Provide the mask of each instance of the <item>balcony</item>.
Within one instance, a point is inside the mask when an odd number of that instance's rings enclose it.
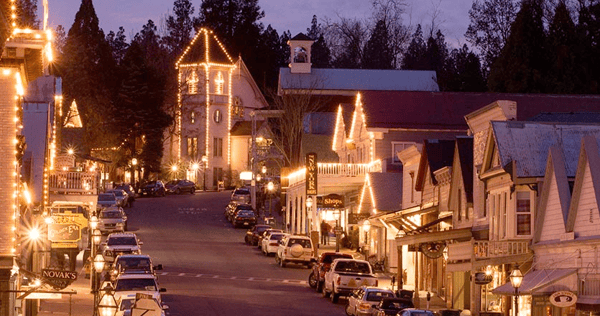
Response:
[[[322,176],[326,178],[359,177],[364,176],[370,172],[381,172],[382,168],[381,159],[367,164],[354,164],[332,163],[317,163],[317,170],[318,176]],[[289,182],[289,187],[305,181],[306,173],[306,168],[302,168],[292,173],[288,176]]]
[[[67,194],[97,194],[99,185],[99,176],[97,172],[87,172],[65,171],[56,171],[49,175],[48,182],[50,193]]]
[[[529,247],[529,241],[525,240],[486,241],[477,241],[473,240],[466,242],[461,242],[453,243],[448,245],[448,258],[449,262],[465,262],[469,261],[473,258],[477,261],[491,260],[494,262],[510,262],[517,256],[528,256],[532,253]]]

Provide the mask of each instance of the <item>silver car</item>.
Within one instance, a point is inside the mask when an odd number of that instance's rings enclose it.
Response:
[[[125,213],[121,207],[112,206],[107,208],[100,211],[98,215],[98,228],[102,233],[123,232],[127,230],[127,217]]]

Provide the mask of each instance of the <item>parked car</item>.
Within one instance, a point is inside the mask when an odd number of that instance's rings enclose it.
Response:
[[[143,243],[138,240],[138,239],[135,233],[111,233],[107,238],[106,242],[102,244],[103,248],[102,254],[106,262],[112,263],[117,256],[125,254],[141,254],[141,246]]]
[[[331,269],[325,273],[325,278],[322,292],[324,297],[330,296],[333,303],[337,303],[339,296],[347,296],[353,292],[354,290],[363,285],[376,287],[378,284],[378,280],[374,274],[368,261],[353,259],[336,259],[332,262]]]
[[[285,267],[287,263],[303,264],[309,267],[313,261],[314,253],[312,242],[310,238],[306,236],[294,235],[290,235],[280,240],[275,257],[276,262],[282,267]]]
[[[124,298],[134,298],[137,293],[150,295],[160,303],[162,302],[161,293],[166,292],[166,289],[158,287],[158,284],[155,276],[148,274],[123,274],[116,278],[114,285],[114,295],[116,300],[120,300]]]
[[[266,230],[272,228],[271,226],[262,224],[257,224],[259,225],[255,225],[252,229],[248,230],[244,238],[245,243],[248,245],[252,245],[256,246],[258,242],[258,236]]]
[[[247,204],[238,204],[230,214],[229,218],[228,219],[232,224],[234,223],[234,219],[238,212],[242,210],[246,210],[254,212],[254,210],[251,205]]]
[[[166,192],[165,186],[164,185],[162,181],[158,180],[154,181],[152,181],[145,184],[142,188],[141,194],[144,196],[146,195],[151,196],[165,196]]]
[[[238,188],[233,191],[232,193],[231,200],[239,203],[248,204],[251,202],[251,194],[250,189],[243,187],[242,188]]]
[[[194,182],[187,180],[173,180],[168,182],[165,186],[167,193],[178,194],[185,193],[189,193],[194,194],[195,192],[196,186]]]
[[[109,193],[102,193],[98,194],[97,205],[98,208],[105,208],[111,206],[117,206],[118,204],[115,194],[111,192],[107,192]]]
[[[136,191],[131,184],[123,184],[116,187],[116,189],[120,190],[124,190],[127,194],[127,200],[126,202],[127,206],[132,207],[136,197]]]
[[[268,256],[277,252],[277,247],[278,249],[279,242],[286,234],[282,232],[272,232],[265,236],[261,241],[261,249],[264,255]]]
[[[122,298],[117,303],[118,307],[117,312],[114,316],[131,316],[134,309],[140,311],[142,315],[146,311],[155,311],[160,310],[160,314],[156,313],[152,313],[152,315],[166,316],[165,310],[169,307],[166,305],[161,305],[156,299],[152,298],[146,298],[136,299],[135,295],[129,295],[120,297]]]
[[[156,275],[154,271],[163,269],[161,264],[154,266],[151,259],[149,255],[135,254],[127,254],[123,255],[120,255],[116,258],[110,271],[110,276],[111,280],[115,280],[119,275],[124,274],[147,274]]]
[[[413,308],[414,305],[411,299],[403,298],[383,298],[377,306],[373,310],[373,314],[371,315],[378,316],[395,316],[401,311],[407,308]]]
[[[352,255],[348,253],[334,252],[323,252],[320,256],[316,262],[312,267],[312,270],[308,278],[308,282],[310,287],[315,288],[316,292],[321,292],[324,281],[325,273],[330,269],[332,261],[340,258],[353,259]]]
[[[225,216],[228,220],[235,210],[235,208],[240,204],[234,201],[230,201],[226,207],[225,208],[224,214]]]
[[[232,223],[233,221],[234,228],[241,227],[251,227],[255,225],[257,220],[255,213],[251,210],[247,210],[243,209],[238,212],[237,213],[233,219]]]
[[[346,314],[349,316],[371,316],[375,308],[383,298],[396,298],[393,290],[367,286],[362,286],[352,292],[352,293],[349,297],[345,309]]]
[[[119,189],[112,189],[114,190],[109,190],[105,192],[108,193],[113,193],[115,196],[117,203],[118,206],[124,207],[127,205],[128,201],[127,193],[123,190]]]
[[[98,215],[98,228],[102,234],[106,234],[114,232],[123,232],[127,230],[127,217],[125,213],[121,207],[116,206],[112,206],[107,208],[100,211]]]
[[[283,232],[281,229],[277,229],[272,228],[265,230],[263,233],[259,234],[257,244],[257,248],[261,249],[262,251],[262,242],[264,238],[268,235],[272,233]],[[268,223],[264,223],[264,224],[269,225]]]
[[[428,310],[424,310],[412,308],[408,308],[401,311],[396,314],[398,316],[434,316],[434,314],[433,312]]]

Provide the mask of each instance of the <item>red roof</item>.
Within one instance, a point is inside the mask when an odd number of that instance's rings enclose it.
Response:
[[[367,128],[402,128],[425,129],[468,129],[464,116],[498,100],[509,100],[517,102],[517,121],[526,120],[542,112],[600,112],[600,95],[563,95],[529,94],[483,93],[441,92],[411,91],[363,91],[361,93]]]

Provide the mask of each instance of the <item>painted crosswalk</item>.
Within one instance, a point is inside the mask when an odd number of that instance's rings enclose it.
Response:
[[[287,279],[265,278],[259,277],[237,276],[231,276],[211,274],[185,273],[179,272],[162,272],[157,274],[160,276],[177,277],[197,278],[208,279],[233,280],[255,282],[269,282],[289,284],[307,285],[307,281],[303,280]]]

